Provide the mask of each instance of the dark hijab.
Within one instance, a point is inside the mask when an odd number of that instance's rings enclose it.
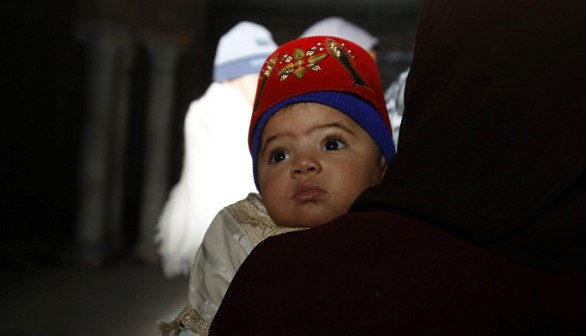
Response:
[[[353,210],[389,207],[421,216],[436,226],[457,234],[518,262],[557,272],[576,272],[586,267],[586,0],[491,0],[459,1],[455,7],[452,0],[429,1],[421,16],[412,65],[407,82],[404,115],[400,132],[400,145],[382,184],[364,193],[357,201]]]

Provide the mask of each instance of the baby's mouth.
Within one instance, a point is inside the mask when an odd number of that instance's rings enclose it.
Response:
[[[299,202],[309,202],[318,201],[326,192],[322,189],[315,185],[310,184],[306,184],[297,190],[293,197],[293,199]]]

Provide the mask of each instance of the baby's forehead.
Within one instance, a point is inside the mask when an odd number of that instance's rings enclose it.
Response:
[[[275,126],[282,128],[294,128],[300,125],[311,126],[309,125],[319,126],[321,125],[335,127],[335,126],[344,127],[343,126],[362,129],[361,125],[352,118],[342,111],[334,107],[319,103],[309,102],[297,102],[285,106],[278,110],[269,118],[264,130],[263,135],[269,127],[269,129]],[[287,123],[291,121],[298,121],[292,125]]]
[[[334,107],[325,104],[313,102],[296,102],[287,105],[279,109],[269,120],[275,117],[280,115],[298,113],[303,110],[304,111],[308,111],[314,114],[322,114],[336,116],[341,116],[349,119],[353,122],[356,122],[349,117],[348,117],[346,113]]]

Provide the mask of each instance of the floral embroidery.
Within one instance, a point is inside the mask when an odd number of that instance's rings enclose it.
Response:
[[[281,81],[287,80],[292,74],[299,79],[303,79],[308,70],[317,71],[323,70],[319,63],[330,56],[335,58],[343,68],[335,66],[327,71],[343,71],[344,68],[351,77],[355,86],[368,86],[366,82],[357,70],[354,63],[355,56],[352,50],[346,49],[344,43],[340,43],[328,37],[324,42],[320,42],[306,51],[301,48],[295,48],[291,54],[281,54],[277,53],[273,55],[267,60],[259,78],[259,84],[255,101],[254,111],[256,110],[259,104],[266,85],[272,75],[276,70],[276,77]]]
[[[306,52],[300,48],[296,48],[293,53],[293,55],[283,55],[280,64],[285,63],[285,65],[279,70],[277,74],[280,78],[281,81],[285,80],[293,73],[297,78],[302,79],[308,69],[315,71],[321,70],[321,67],[317,64],[327,57],[327,53],[314,54],[318,47],[312,47]]]

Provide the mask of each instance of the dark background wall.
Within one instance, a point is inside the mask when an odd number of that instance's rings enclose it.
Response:
[[[60,263],[74,242],[75,223],[78,204],[78,176],[81,144],[81,126],[85,116],[87,48],[74,34],[75,25],[81,20],[102,15],[137,28],[162,6],[173,6],[173,2],[141,1],[113,2],[105,6],[83,6],[75,0],[2,0],[0,13],[2,27],[1,100],[0,145],[2,149],[0,164],[0,263],[16,272],[41,264]],[[190,21],[189,10],[169,10],[167,21],[155,24],[151,28],[169,31],[177,28],[172,24],[179,22],[180,28],[193,30],[196,36],[183,52],[177,66],[175,95],[172,108],[172,137],[169,152],[169,175],[164,177],[170,188],[179,176],[183,151],[183,118],[190,102],[202,94],[210,83],[212,61],[218,38],[238,21],[245,19],[263,24],[273,32],[276,43],[282,43],[297,36],[312,23],[326,16],[339,15],[365,28],[381,39],[379,63],[384,86],[388,86],[397,74],[409,64],[409,54],[412,49],[420,1],[300,1],[223,1],[206,1]],[[137,240],[144,151],[145,113],[148,103],[149,68],[151,60],[144,46],[139,41],[131,72],[131,91],[129,125],[129,141],[126,152],[123,234],[125,247],[130,252]],[[172,17],[181,13],[177,20]]]
[[[2,87],[2,119],[0,131],[2,153],[0,167],[0,257],[6,267],[25,267],[31,258],[45,262],[54,258],[55,253],[70,242],[74,224],[77,167],[79,147],[79,124],[83,113],[84,53],[82,45],[72,37],[71,23],[73,0],[59,1],[39,1],[25,2],[10,0],[1,3],[2,35],[3,44],[0,80]]]

